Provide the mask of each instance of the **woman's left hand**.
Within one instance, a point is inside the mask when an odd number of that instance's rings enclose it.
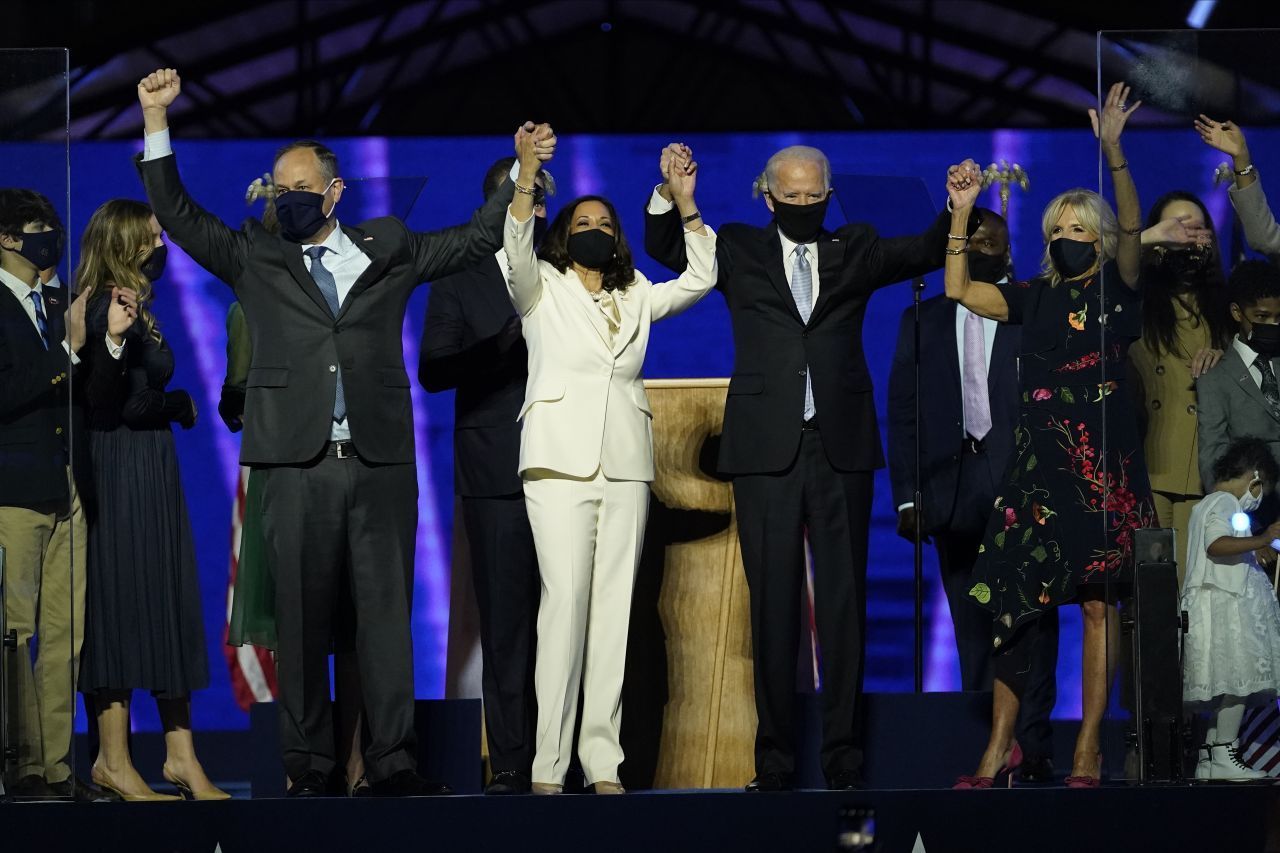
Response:
[[[1197,379],[1209,371],[1220,361],[1224,354],[1223,350],[1208,348],[1202,348],[1195,355],[1189,363],[1190,370],[1193,378]]]
[[[1110,88],[1104,102],[1101,115],[1094,109],[1090,108],[1088,112],[1095,135],[1104,145],[1117,146],[1126,122],[1141,105],[1141,99],[1131,104],[1127,101],[1131,88],[1123,82],[1118,82]]]

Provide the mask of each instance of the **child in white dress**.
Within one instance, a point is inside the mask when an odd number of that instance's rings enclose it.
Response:
[[[1182,606],[1189,616],[1189,630],[1184,643],[1184,701],[1188,710],[1211,712],[1205,743],[1201,745],[1194,778],[1199,780],[1240,781],[1266,778],[1266,774],[1249,768],[1239,759],[1238,735],[1245,708],[1275,701],[1280,687],[1280,607],[1271,580],[1260,567],[1254,553],[1280,539],[1280,522],[1271,525],[1260,535],[1251,535],[1248,514],[1259,506],[1262,495],[1276,486],[1280,470],[1265,441],[1255,438],[1240,438],[1231,442],[1213,468],[1214,490],[1193,508],[1189,524],[1188,565],[1182,592]]]

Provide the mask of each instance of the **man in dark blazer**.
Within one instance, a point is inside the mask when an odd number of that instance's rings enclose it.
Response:
[[[482,690],[491,777],[486,794],[529,793],[537,706],[532,688],[540,585],[537,560],[518,467],[520,428],[517,418],[524,399],[528,353],[507,288],[506,253],[501,249],[472,268],[432,283],[424,325],[418,376],[423,387],[432,393],[455,388],[454,487],[460,498],[471,557],[471,570],[479,616],[482,663]],[[506,181],[516,158],[507,156],[494,163],[483,179],[483,197],[490,200]],[[535,182],[535,216],[545,225],[546,173]]]
[[[17,774],[8,793],[20,797],[70,797],[81,801],[107,798],[72,775],[70,760],[75,702],[75,674],[83,636],[87,526],[93,493],[81,402],[90,383],[99,398],[124,393],[123,334],[136,316],[133,294],[113,293],[106,339],[86,342],[85,296],[72,302],[54,273],[65,241],[60,220],[46,196],[28,189],[0,189],[0,547],[4,548],[3,595],[7,629],[16,632],[19,654],[13,656],[16,671],[0,691],[16,714],[16,750]],[[92,371],[78,367],[84,346],[106,347],[113,358],[92,358]]]
[[[719,472],[732,477],[744,569],[749,584],[757,716],[756,777],[747,787],[750,792],[792,788],[794,769],[793,713],[806,538],[813,558],[815,612],[821,653],[823,712],[822,765],[831,789],[861,788],[862,743],[860,709],[864,670],[866,562],[874,470],[884,465],[869,373],[862,349],[862,325],[868,299],[877,288],[940,268],[950,219],[942,215],[920,236],[881,239],[869,224],[849,224],[829,233],[821,227],[830,197],[830,170],[825,154],[804,145],[774,153],[757,183],[775,220],[765,228],[729,223],[717,232],[718,285],[729,306],[735,343],[735,365],[728,392],[719,458]],[[648,206],[645,247],[652,257],[675,271],[685,267],[680,218],[658,188]],[[687,153],[663,162],[668,169],[692,159]]]
[[[429,233],[413,233],[395,218],[378,218],[355,228],[339,227],[333,214],[343,192],[335,155],[320,143],[300,142],[282,148],[273,169],[280,234],[269,233],[254,219],[237,232],[198,206],[184,190],[169,143],[167,109],[181,90],[175,70],[165,68],[146,77],[137,87],[147,138],[139,169],[155,214],[172,239],[215,277],[231,285],[244,310],[254,351],[247,384],[241,463],[264,468],[263,513],[268,559],[276,575],[281,737],[292,796],[322,795],[335,762],[327,667],[339,584],[348,583],[356,609],[357,650],[370,738],[365,750],[367,774],[377,795],[397,796],[448,793],[447,786],[422,779],[416,772],[411,620],[417,493],[411,400],[400,338],[407,299],[419,283],[465,269],[496,252],[512,188],[504,186],[466,225]]]
[[[979,318],[943,294],[921,302],[919,421],[916,416],[914,307],[903,312],[889,383],[889,464],[894,503],[899,517],[898,534],[914,542],[917,512],[926,542],[932,537],[955,631],[963,691],[991,691],[993,675],[990,617],[969,598],[970,578],[995,500],[1014,456],[1014,433],[1018,423],[1020,327]],[[1020,711],[1017,738],[1024,754],[1020,777],[1027,783],[1052,780],[1050,714],[1055,700],[1058,618],[1056,609],[1045,615],[1046,641],[1038,644],[1038,653]],[[1008,226],[996,212],[981,209],[981,223],[968,242],[970,273],[975,280],[1001,282],[1009,278]],[[920,440],[921,506],[914,506],[916,430]]]

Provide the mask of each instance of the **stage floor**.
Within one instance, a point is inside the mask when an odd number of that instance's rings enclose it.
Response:
[[[6,850],[189,851],[193,853],[264,851],[502,850],[531,851],[822,851],[872,849],[889,853],[965,851],[1056,853],[1060,851],[1231,851],[1280,850],[1280,787],[1248,786],[1114,787],[1086,791],[1053,787],[984,791],[914,790],[753,794],[731,791],[636,793],[623,796],[496,797],[470,796],[406,800],[322,799],[305,801],[237,799],[225,802],[140,804],[0,803],[0,833]],[[840,846],[841,833],[863,827],[863,815],[874,815],[875,847]]]

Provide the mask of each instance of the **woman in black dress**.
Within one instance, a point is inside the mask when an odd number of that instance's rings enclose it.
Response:
[[[1122,386],[1128,347],[1142,333],[1139,285],[1141,214],[1136,189],[1119,142],[1125,122],[1141,102],[1127,106],[1128,87],[1118,83],[1109,91],[1101,115],[1089,110],[1113,179],[1119,218],[1096,192],[1077,188],[1057,196],[1044,211],[1043,232],[1047,246],[1042,276],[1032,281],[1002,285],[969,281],[962,236],[949,239],[945,278],[947,295],[984,317],[1023,325],[1021,365],[1022,403],[1015,458],[984,538],[969,595],[992,613],[996,667],[992,736],[975,776],[961,778],[956,787],[985,788],[1018,763],[1014,726],[1041,614],[1050,608],[1078,601],[1084,614],[1082,662],[1083,708],[1068,787],[1097,787],[1101,776],[1100,730],[1110,679],[1108,645],[1116,639],[1115,584],[1130,580],[1134,531],[1152,524],[1154,514],[1132,400]],[[952,233],[962,235],[980,186],[975,170],[956,168],[948,187],[954,211]]]
[[[166,389],[174,370],[174,358],[149,308],[152,282],[161,275],[166,251],[159,226],[146,204],[117,198],[104,204],[92,216],[84,233],[76,282],[88,294],[87,325],[96,335],[105,325],[113,285],[136,292],[140,317],[125,336],[125,379],[118,394],[89,396],[89,438],[98,502],[97,518],[90,518],[86,633],[79,688],[94,700],[101,747],[92,770],[93,782],[130,800],[173,799],[153,792],[134,768],[128,747],[131,690],[149,690],[156,699],[165,733],[166,758],[162,773],[186,798],[224,799],[228,796],[211,784],[195,755],[190,724],[190,692],[207,686],[209,677],[193,541],[181,484],[171,423],[194,426],[197,408],[187,391]]]

